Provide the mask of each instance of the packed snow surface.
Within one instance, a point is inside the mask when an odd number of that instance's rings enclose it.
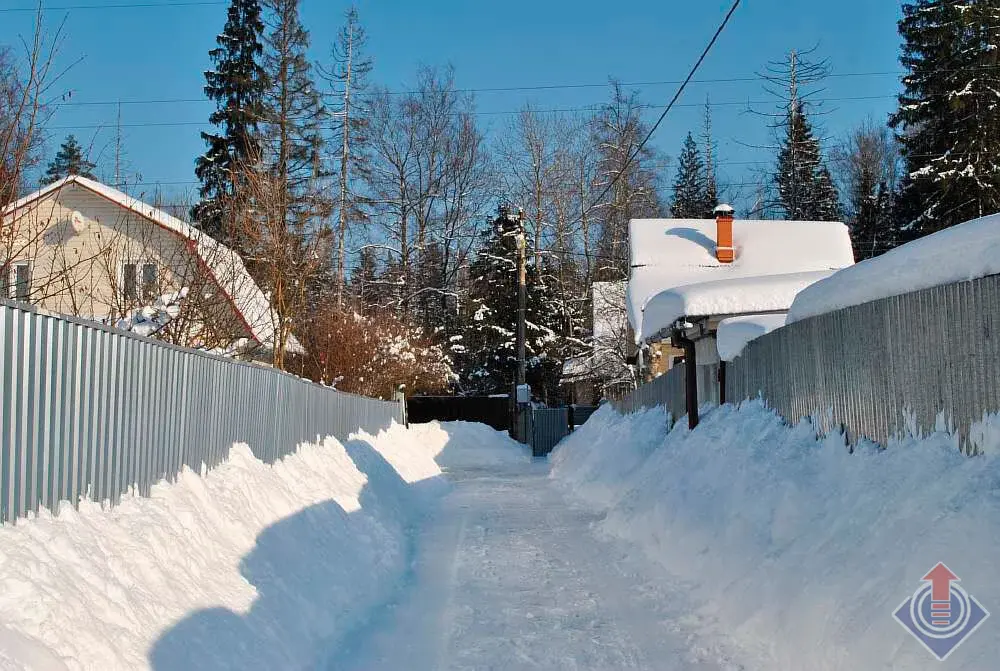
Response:
[[[1000,560],[1000,455],[966,458],[956,449],[954,436],[942,433],[899,439],[884,450],[863,443],[852,455],[839,434],[817,440],[815,428],[805,421],[791,428],[759,401],[721,407],[707,414],[693,433],[682,421],[671,430],[666,412],[657,408],[623,418],[606,406],[559,447],[553,456],[555,482],[601,514],[598,533],[629,541],[689,588],[689,600],[700,605],[692,616],[703,637],[728,642],[738,669],[803,671],[944,668],[891,617],[895,609],[917,590],[928,571],[942,561],[960,576],[962,586],[995,614],[1000,607],[1000,585],[995,576]],[[994,671],[1000,658],[1000,637],[992,618],[948,658],[947,669]],[[992,417],[986,417],[983,433],[996,432]]]
[[[937,232],[840,271],[804,290],[797,296],[789,312],[789,323],[875,300],[1000,273],[1000,215],[992,215]]]
[[[648,326],[644,309],[657,294],[690,285],[722,281],[837,270],[854,264],[853,250],[847,228],[841,223],[827,222],[771,221],[735,220],[732,226],[736,259],[730,264],[720,263],[716,257],[717,224],[715,220],[643,219],[630,221],[630,259],[631,269],[628,290],[629,317],[636,333],[654,334],[669,323]],[[754,303],[727,306],[723,312],[687,312],[691,315],[736,314],[789,308],[791,295],[787,304],[778,308],[756,307]]]
[[[720,323],[717,330],[717,347],[720,358],[725,361],[732,361],[739,356],[750,342],[785,325],[787,313],[749,315],[724,319]]]

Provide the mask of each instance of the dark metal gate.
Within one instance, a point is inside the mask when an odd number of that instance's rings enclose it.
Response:
[[[532,448],[533,456],[547,456],[554,448],[570,431],[569,425],[568,408],[542,408],[534,409],[532,413]]]

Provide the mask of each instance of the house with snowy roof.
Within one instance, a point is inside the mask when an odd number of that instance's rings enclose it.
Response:
[[[592,331],[589,351],[566,360],[563,365],[561,382],[571,403],[587,405],[595,404],[603,395],[629,391],[635,387],[635,374],[629,363],[635,347],[625,305],[627,282],[593,282],[590,288],[592,316]]]
[[[628,314],[641,355],[651,343],[666,342],[683,350],[688,390],[688,410],[697,409],[698,401],[721,402],[720,371],[724,376],[724,361],[720,354],[730,355],[749,339],[780,327],[797,294],[803,289],[855,263],[848,228],[841,222],[735,220],[733,208],[723,204],[716,210],[716,220],[646,219],[630,221],[630,274],[627,293]]]
[[[0,298],[27,303],[50,312],[102,322],[186,346],[264,358],[275,340],[275,318],[267,297],[252,278],[239,255],[194,226],[118,190],[88,178],[73,175],[57,181],[5,207],[0,230]],[[130,328],[158,311],[164,313],[146,330]],[[297,342],[291,342],[291,351],[302,351]]]

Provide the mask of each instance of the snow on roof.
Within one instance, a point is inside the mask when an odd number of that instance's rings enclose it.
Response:
[[[932,287],[965,281],[1000,273],[1000,214],[995,214],[952,227],[914,241],[881,255],[840,271],[803,291],[796,299],[789,312],[789,323],[851,306]]]
[[[638,342],[654,337],[683,317],[733,315],[768,312],[787,311],[798,293],[810,285],[831,275],[834,271],[806,272],[720,280],[683,286],[658,293],[647,303],[643,315],[642,332],[635,335]]]
[[[720,263],[715,256],[717,228],[716,220],[641,219],[630,222],[630,248],[631,270],[628,291],[629,316],[639,341],[660,332],[680,316],[708,316],[788,309],[795,295],[790,289],[797,291],[805,287],[804,279],[815,281],[834,271],[854,264],[853,251],[847,227],[839,222],[773,221],[737,220],[732,224],[736,259],[732,264]],[[716,290],[728,289],[736,293],[728,298],[719,293],[711,300],[692,304],[686,298],[680,309],[705,311],[688,311],[677,315],[669,309],[654,317],[648,309],[656,295],[692,285],[701,285],[729,280],[729,285],[717,285]],[[788,276],[783,281],[767,282],[765,277]],[[660,303],[668,303],[677,296],[665,299]]]
[[[716,336],[718,353],[721,359],[725,361],[731,361],[739,356],[750,342],[785,325],[787,313],[763,314],[748,315],[724,319],[720,322]]]
[[[192,242],[192,247],[210,275],[232,302],[254,338],[262,345],[273,346],[274,334],[274,315],[268,299],[250,275],[238,254],[202,231],[187,223],[118,190],[91,179],[76,175],[71,175],[53,183],[38,191],[23,198],[8,206],[4,211],[5,215],[16,215],[18,210],[63,188],[74,185],[90,191]],[[300,344],[292,336],[287,347],[293,352],[303,352]]]

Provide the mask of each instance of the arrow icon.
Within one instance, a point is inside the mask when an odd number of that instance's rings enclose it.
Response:
[[[951,582],[961,580],[943,563],[939,563],[936,567],[923,577],[923,580],[932,583],[932,602],[951,602]]]

